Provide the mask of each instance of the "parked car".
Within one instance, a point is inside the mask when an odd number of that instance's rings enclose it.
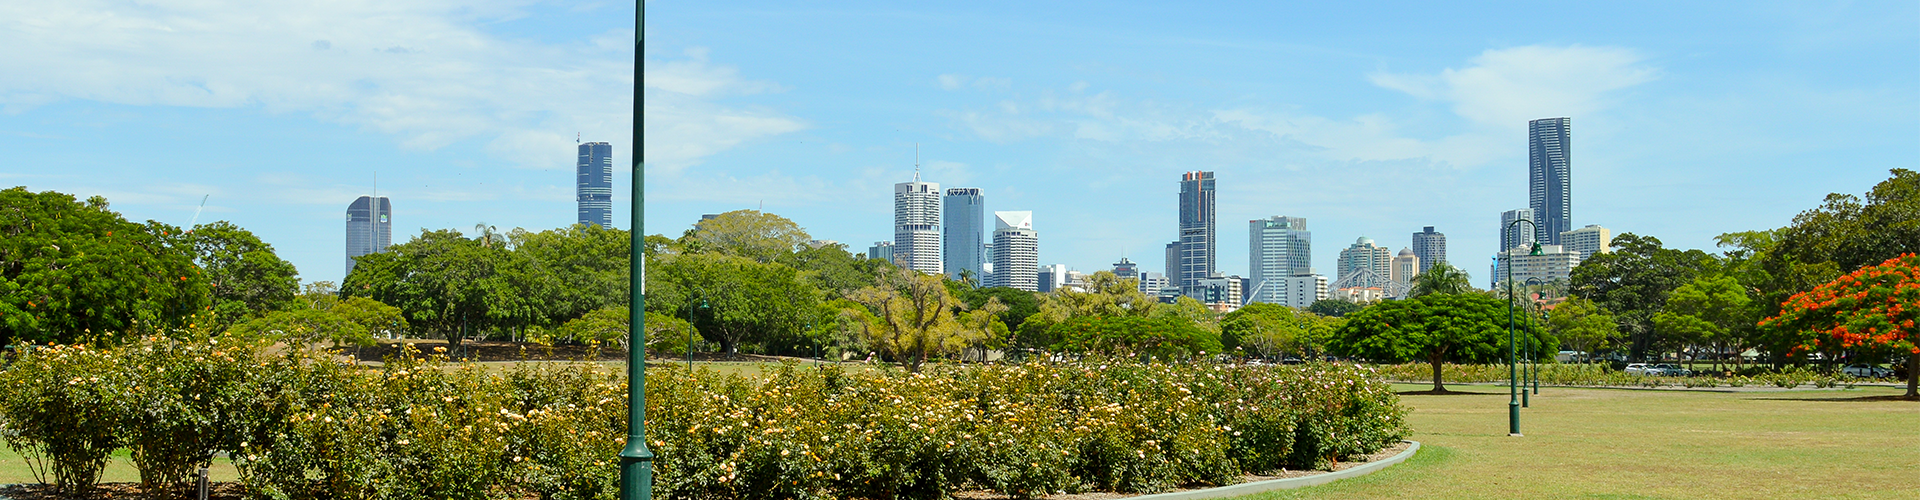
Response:
[[[1894,370],[1877,366],[1865,364],[1853,364],[1843,367],[1842,373],[1850,376],[1868,378],[1888,378],[1894,376]]]
[[[1657,373],[1648,373],[1654,375],[1677,377],[1689,377],[1693,375],[1692,370],[1673,364],[1658,364],[1648,370]]]
[[[1624,372],[1630,375],[1651,375],[1654,373],[1649,373],[1650,365],[1643,363],[1631,363],[1626,366]]]

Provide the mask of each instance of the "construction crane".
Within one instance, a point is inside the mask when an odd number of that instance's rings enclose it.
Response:
[[[210,197],[210,194],[204,195],[203,199],[186,229],[186,232],[190,233],[197,224],[197,220],[204,209],[207,202]]]

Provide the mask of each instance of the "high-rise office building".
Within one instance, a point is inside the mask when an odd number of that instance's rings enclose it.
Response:
[[[1542,255],[1531,255],[1531,246],[1514,248],[1499,256],[1499,261],[1503,263],[1510,260],[1513,264],[1511,279],[1516,286],[1528,285],[1530,278],[1533,283],[1548,283],[1563,282],[1569,279],[1571,270],[1577,267],[1581,261],[1579,254],[1567,249],[1561,245],[1542,245]],[[1496,282],[1504,283],[1508,278],[1505,268],[1501,268],[1495,278]]]
[[[1142,293],[1150,297],[1157,297],[1162,289],[1168,287],[1169,281],[1167,277],[1162,273],[1149,271],[1141,273],[1139,280],[1138,290]]]
[[[1036,278],[1036,291],[1043,293],[1049,293],[1058,288],[1065,287],[1068,277],[1067,265],[1061,264],[1038,266]]]
[[[1379,246],[1371,239],[1363,236],[1347,249],[1341,250],[1336,270],[1336,281],[1364,268],[1383,278],[1391,275],[1391,267],[1392,252],[1386,247]]]
[[[1314,301],[1326,299],[1328,295],[1329,282],[1325,276],[1314,274],[1304,274],[1284,278],[1280,281],[1286,291],[1285,300],[1282,305],[1304,310],[1310,307]]]
[[[1112,273],[1118,278],[1122,280],[1132,279],[1139,280],[1140,274],[1138,265],[1124,256],[1120,261],[1113,264]]]
[[[993,282],[990,286],[1006,287],[1030,291],[1039,291],[1038,270],[1037,232],[1033,229],[1032,211],[998,211],[994,213],[996,221],[996,229],[993,234],[994,258]]]
[[[1215,222],[1215,200],[1216,194],[1214,172],[1194,171],[1183,174],[1179,196],[1179,228],[1180,242],[1178,275],[1174,277],[1183,288],[1198,285],[1199,280],[1211,277],[1215,273],[1218,238]]]
[[[590,142],[578,145],[577,177],[576,184],[578,223],[598,225],[603,228],[612,228],[612,180],[613,174],[611,145],[606,142]]]
[[[1401,284],[1410,284],[1416,276],[1420,274],[1421,260],[1410,248],[1403,248],[1392,260],[1390,272],[1390,279]]]
[[[943,202],[942,254],[944,271],[953,279],[959,279],[964,270],[976,280],[983,278],[985,223],[984,198],[980,188],[950,188],[945,191]]]
[[[1561,244],[1560,233],[1572,230],[1570,164],[1570,117],[1533,119],[1529,123],[1530,181],[1529,206],[1538,218],[1537,241],[1547,244]]]
[[[1272,216],[1268,218],[1249,221],[1249,254],[1250,284],[1246,291],[1254,295],[1252,301],[1278,304],[1286,302],[1285,296],[1287,290],[1278,280],[1296,275],[1311,274],[1311,235],[1307,228],[1305,217]]]
[[[1176,240],[1167,244],[1165,248],[1165,257],[1164,264],[1166,277],[1177,286],[1180,270],[1180,242]]]
[[[1611,233],[1609,229],[1598,225],[1588,225],[1581,228],[1561,233],[1560,237],[1563,245],[1570,251],[1577,253],[1582,261],[1589,259],[1596,253],[1611,253]]]
[[[893,242],[885,241],[874,242],[874,245],[867,250],[867,258],[872,259],[878,259],[890,262],[894,262]]]
[[[941,256],[941,193],[938,183],[921,182],[917,171],[913,182],[895,183],[894,204],[894,261],[901,267],[929,274],[941,274],[943,264]]]
[[[1529,246],[1536,241],[1536,232],[1531,230],[1531,226],[1527,223],[1513,224],[1518,220],[1527,220],[1539,223],[1532,209],[1518,209],[1501,212],[1501,247],[1496,252],[1503,252],[1514,247]]]
[[[1430,270],[1435,264],[1446,262],[1447,257],[1446,240],[1444,233],[1436,232],[1434,226],[1425,226],[1422,232],[1413,233],[1413,240],[1412,250],[1419,260],[1419,273],[1423,274]]]
[[[1230,312],[1239,308],[1242,303],[1242,278],[1238,276],[1224,276],[1216,272],[1210,276],[1201,279],[1195,287],[1197,293],[1190,295],[1216,312]]]
[[[385,197],[362,196],[350,204],[347,211],[346,232],[346,272],[350,275],[355,263],[354,257],[385,251],[391,245],[391,207],[389,199]]]

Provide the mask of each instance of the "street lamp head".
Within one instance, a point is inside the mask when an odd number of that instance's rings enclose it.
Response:
[[[1536,241],[1532,245],[1529,255],[1535,256],[1539,256],[1544,254],[1541,244]]]

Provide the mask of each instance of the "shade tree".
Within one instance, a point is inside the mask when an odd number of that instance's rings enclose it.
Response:
[[[1535,360],[1557,351],[1557,341],[1545,333],[1529,315],[1509,313],[1509,303],[1481,293],[1454,295],[1430,295],[1412,299],[1383,302],[1346,316],[1344,325],[1333,334],[1328,347],[1336,354],[1379,362],[1424,361],[1432,366],[1434,392],[1446,392],[1442,377],[1442,367],[1445,362],[1467,363],[1505,361],[1509,350],[1509,322],[1514,325],[1524,348],[1530,347]]]
[[[95,196],[81,202],[70,195],[51,191],[34,193],[21,186],[0,191],[0,346],[21,342],[39,342],[111,344],[186,326],[191,317],[209,307],[209,277],[195,265],[193,247],[179,228],[156,222],[135,223],[110,210],[106,198]]]
[[[1782,305],[1780,314],[1760,321],[1759,326],[1772,334],[1799,341],[1793,347],[1794,352],[1854,350],[1881,356],[1898,356],[1906,358],[1908,379],[1906,397],[1920,400],[1920,333],[1916,323],[1920,321],[1920,255],[1904,254],[1839,277],[1812,290],[1794,295]]]

